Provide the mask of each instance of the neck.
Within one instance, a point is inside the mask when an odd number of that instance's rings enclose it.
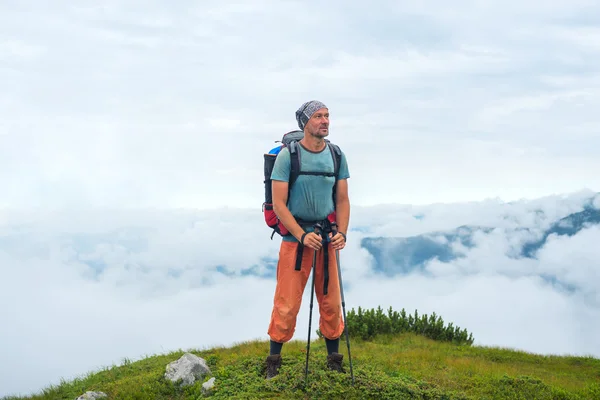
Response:
[[[318,152],[322,150],[326,146],[324,138],[316,137],[315,137],[311,135],[305,134],[304,138],[300,141],[303,146],[307,149],[311,151]]]

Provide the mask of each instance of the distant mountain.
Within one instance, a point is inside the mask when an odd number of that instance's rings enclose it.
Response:
[[[523,257],[534,258],[538,250],[544,246],[549,236],[553,235],[562,236],[573,236],[583,229],[590,226],[600,224],[600,209],[596,209],[590,205],[586,205],[583,211],[571,214],[557,221],[546,231],[541,239],[525,244],[521,253]]]
[[[473,236],[476,231],[487,233],[493,228],[473,226],[461,226],[450,232],[435,232],[403,238],[387,237],[368,237],[363,239],[361,244],[375,259],[375,271],[391,276],[410,273],[417,269],[422,269],[428,261],[435,259],[444,262],[449,262],[465,254],[453,249],[453,243],[458,242],[466,248],[473,248]]]
[[[360,244],[374,257],[374,271],[390,276],[407,274],[417,270],[422,270],[427,262],[437,259],[442,262],[449,262],[465,256],[465,252],[453,248],[459,243],[466,250],[473,248],[473,238],[476,233],[490,233],[495,227],[471,226],[461,226],[451,231],[442,232],[438,231],[409,237],[365,237]],[[585,206],[583,211],[573,213],[551,224],[549,228],[543,232],[540,238],[526,241],[522,244],[522,248],[514,255],[506,255],[512,257],[535,258],[538,251],[544,246],[551,235],[565,236],[572,236],[589,226],[600,224],[600,211],[590,204]],[[515,232],[524,230],[531,231],[527,228],[514,228]]]

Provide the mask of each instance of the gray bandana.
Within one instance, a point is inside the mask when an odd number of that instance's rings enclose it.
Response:
[[[316,100],[312,100],[303,104],[296,112],[296,119],[301,130],[304,130],[305,125],[314,113],[318,110],[322,108],[328,108],[321,102]]]

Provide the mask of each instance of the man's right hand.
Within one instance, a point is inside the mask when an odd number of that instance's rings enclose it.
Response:
[[[322,246],[322,237],[314,232],[309,232],[304,236],[304,240],[303,242],[304,246],[308,247],[315,250],[319,250]]]

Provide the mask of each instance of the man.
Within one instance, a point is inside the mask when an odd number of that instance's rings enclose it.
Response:
[[[299,175],[291,190],[288,204],[288,184],[291,166],[289,148],[283,148],[276,159],[271,177],[272,181],[273,209],[290,234],[282,238],[279,255],[274,303],[268,333],[270,337],[270,354],[267,358],[267,379],[277,376],[281,361],[281,351],[283,344],[292,338],[304,290],[311,271],[314,251],[317,251],[315,271],[315,291],[320,311],[319,330],[325,338],[328,355],[327,364],[330,369],[342,372],[343,355],[338,353],[340,337],[344,330],[340,290],[337,269],[336,251],[345,247],[350,210],[347,181],[349,173],[346,157],[342,154],[336,191],[336,205],[333,201],[332,191],[335,180],[333,176],[311,175]],[[302,171],[334,172],[333,157],[325,141],[329,133],[329,110],[323,103],[314,100],[303,104],[296,112],[296,119],[305,136],[298,142]],[[327,216],[335,210],[338,233],[322,232],[322,236],[314,232],[314,221],[321,221],[327,227]],[[297,250],[301,243],[303,247],[300,270],[296,269]],[[328,269],[323,268],[328,263]]]

